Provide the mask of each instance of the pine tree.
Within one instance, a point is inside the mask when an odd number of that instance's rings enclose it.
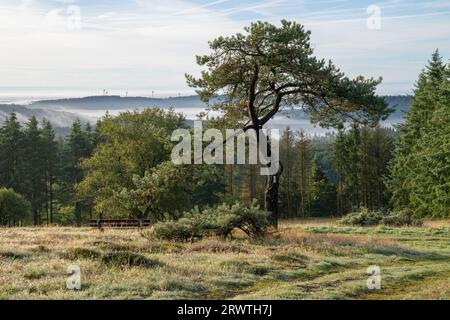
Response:
[[[21,130],[21,126],[17,119],[16,113],[11,113],[4,123],[2,128],[0,130],[0,186],[12,189],[17,192],[22,192],[20,172],[19,168],[22,157],[21,151],[23,146],[23,134]]]
[[[41,222],[41,210],[45,197],[44,166],[45,168],[44,157],[42,150],[42,133],[37,119],[34,116],[29,119],[24,132],[24,156],[26,160],[23,163],[22,170],[24,187],[24,194],[29,201],[30,201],[35,225],[39,225]]]
[[[346,167],[347,155],[345,151],[345,132],[341,129],[338,133],[333,147],[334,163],[335,169],[338,177],[337,192],[337,204],[336,202],[337,210],[338,215],[344,215],[348,210],[348,206],[344,190],[344,187],[346,183]]]
[[[371,146],[372,160],[373,158],[371,171],[372,179],[371,177],[372,195],[372,208],[381,209],[386,207],[389,205],[390,197],[387,186],[386,181],[389,174],[389,163],[391,162],[393,155],[393,134],[392,130],[378,126],[373,129]]]
[[[280,185],[280,202],[283,214],[287,217],[292,217],[294,213],[294,205],[293,201],[294,183],[294,158],[295,160],[294,147],[295,143],[294,134],[288,127],[283,133],[280,143],[280,159],[283,164],[283,174],[281,178]]]
[[[67,142],[68,150],[68,165],[66,175],[67,181],[71,188],[70,193],[71,193],[75,208],[75,220],[78,226],[82,221],[82,212],[84,207],[88,206],[89,211],[91,211],[89,203],[90,203],[90,199],[85,199],[86,202],[81,201],[75,197],[76,190],[74,188],[77,184],[81,182],[84,176],[83,168],[81,166],[81,160],[91,156],[94,149],[92,131],[90,125],[87,125],[84,131],[80,120],[79,119],[73,123]]]
[[[299,138],[296,146],[297,158],[295,171],[296,179],[297,180],[300,200],[299,211],[302,217],[306,217],[307,213],[309,212],[310,206],[309,188],[310,184],[310,175],[312,164],[313,157],[311,147],[311,143],[310,139],[306,136],[303,130],[299,134]]]
[[[44,121],[42,131],[42,151],[44,163],[44,177],[46,189],[45,192],[46,195],[45,206],[47,217],[47,223],[53,223],[53,212],[54,190],[55,177],[57,173],[56,165],[57,167],[58,148],[57,143],[55,139],[55,134],[52,126],[49,121]]]
[[[421,136],[413,150],[414,158],[414,162],[410,174],[407,179],[407,183],[411,190],[409,207],[411,207],[417,215],[424,216],[430,216],[436,218],[446,218],[450,217],[450,128],[450,99],[447,99],[447,103],[439,102],[437,107],[430,121],[429,127]]]
[[[377,126],[373,127],[365,126],[361,128],[356,124],[347,132],[341,130],[338,134],[334,146],[334,163],[336,171],[338,175],[337,196],[337,212],[341,215],[346,213],[355,208],[363,206],[372,209],[380,209],[388,206],[388,194],[385,179],[388,174],[388,164],[391,160],[392,156],[392,138],[388,130]]]
[[[361,134],[359,126],[357,124],[353,124],[353,126],[346,137],[344,144],[344,149],[348,157],[345,163],[345,171],[347,177],[345,187],[345,191],[350,197],[350,206],[359,208],[361,204],[361,169],[362,165],[360,148],[361,142]]]
[[[315,158],[312,165],[311,174],[310,184],[309,188],[311,205],[310,208],[310,213],[314,216],[327,216],[336,214],[336,191],[335,186],[330,183],[329,182],[324,172],[320,167],[319,162],[317,158]]]

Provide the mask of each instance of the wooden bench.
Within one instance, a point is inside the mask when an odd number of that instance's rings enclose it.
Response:
[[[90,227],[98,228],[100,229],[104,228],[123,229],[145,228],[151,226],[151,224],[150,220],[130,219],[99,219],[97,220],[91,220],[89,224]]]

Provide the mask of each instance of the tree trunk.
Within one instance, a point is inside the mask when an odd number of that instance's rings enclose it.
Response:
[[[50,184],[49,189],[50,187],[49,194],[49,202],[50,220],[50,224],[53,224],[53,180],[52,175],[51,173],[50,180]]]
[[[81,226],[82,220],[81,206],[79,201],[76,201],[75,204],[75,218],[76,226],[79,227]]]
[[[272,226],[278,229],[278,213],[279,185],[280,177],[282,172],[282,168],[281,161],[279,161],[279,167],[278,172],[274,175],[267,176],[267,180],[266,187],[264,195],[264,207],[266,211],[270,213],[269,221]],[[258,150],[260,150],[260,133],[262,128],[258,124],[254,124],[253,128],[257,128],[256,133]],[[270,159],[272,155],[271,146],[268,141],[268,137],[266,137],[267,149],[267,157]],[[266,166],[270,167],[271,163]]]
[[[232,165],[228,165],[228,193],[230,197],[232,197],[234,193],[234,179],[233,175],[234,175],[233,165],[231,164]]]
[[[34,225],[37,226],[39,225],[39,214],[37,208],[33,208],[33,213]]]
[[[270,222],[273,227],[278,228],[278,200],[279,182],[279,178],[281,174],[281,170],[280,169],[279,174],[267,177],[267,181],[265,193],[265,203],[264,201],[266,211],[270,212]]]

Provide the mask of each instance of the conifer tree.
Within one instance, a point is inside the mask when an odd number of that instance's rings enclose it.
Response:
[[[448,201],[448,196],[441,197],[442,190],[436,194],[432,185],[436,182],[436,186],[448,183],[448,173],[443,173],[439,171],[446,168],[445,160],[435,163],[435,167],[431,167],[432,160],[437,160],[431,156],[441,154],[441,159],[445,159],[446,134],[445,127],[449,124],[444,122],[443,127],[441,121],[445,121],[447,110],[450,106],[448,99],[448,91],[449,73],[437,49],[426,68],[422,71],[416,84],[415,94],[411,108],[406,117],[405,123],[398,126],[398,138],[395,144],[395,159],[391,167],[391,177],[389,181],[389,188],[392,193],[393,204],[397,209],[410,208],[418,215],[442,215],[442,208],[438,205],[438,212],[434,212],[435,207],[432,203]],[[436,145],[436,141],[440,141],[440,145]]]
[[[24,132],[24,156],[27,161],[23,161],[22,171],[23,177],[23,192],[27,199],[30,201],[33,215],[33,220],[35,225],[39,225],[41,222],[41,211],[42,205],[45,200],[45,196],[44,167],[45,169],[44,157],[42,151],[42,132],[39,126],[38,120],[34,116],[29,119],[26,125]]]
[[[17,192],[21,192],[21,180],[19,167],[22,159],[21,151],[23,146],[23,135],[20,124],[15,113],[11,113],[4,123],[0,131],[0,186],[8,188],[11,188]]]

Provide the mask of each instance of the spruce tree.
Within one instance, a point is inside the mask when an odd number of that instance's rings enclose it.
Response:
[[[42,133],[37,119],[33,116],[29,120],[26,125],[24,132],[24,156],[25,160],[22,167],[24,196],[30,201],[33,215],[34,224],[38,226],[41,222],[41,210],[45,197],[45,192],[44,171],[45,166],[44,155],[42,151]]]
[[[431,185],[435,182],[440,185],[441,175],[433,175],[432,171],[441,170],[445,163],[440,163],[441,166],[431,167],[431,155],[443,151],[446,145],[444,128],[449,125],[447,121],[442,128],[439,122],[445,120],[446,109],[450,106],[448,99],[448,68],[443,62],[438,50],[436,50],[426,68],[422,71],[416,84],[415,94],[411,108],[406,117],[406,122],[398,127],[398,138],[395,144],[395,159],[391,167],[391,177],[389,181],[389,187],[392,194],[392,201],[396,209],[410,208],[418,215],[434,215],[432,202],[436,195],[432,191]],[[444,174],[444,179],[448,180],[448,173]],[[441,141],[439,146],[434,145],[436,141]],[[435,146],[437,149],[431,150],[431,146]],[[436,199],[443,199],[439,195]],[[434,138],[431,133],[435,134]]]
[[[55,138],[55,134],[52,126],[49,121],[44,120],[43,124],[42,133],[42,151],[44,163],[44,178],[46,199],[45,200],[45,208],[47,216],[47,223],[53,223],[53,212],[54,190],[54,184],[56,179],[57,169],[58,146]]]
[[[0,186],[12,189],[17,192],[22,192],[21,183],[21,179],[19,167],[22,159],[21,151],[23,146],[23,135],[20,124],[15,113],[12,113],[6,120],[0,130]]]

